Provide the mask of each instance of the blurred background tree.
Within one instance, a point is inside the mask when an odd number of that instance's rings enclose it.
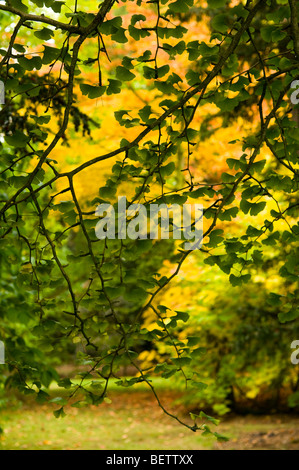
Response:
[[[0,5],[5,47],[1,48],[0,77],[5,84],[6,102],[0,112],[1,144],[1,303],[0,338],[5,342],[7,362],[2,379],[6,387],[18,387],[24,394],[34,394],[40,403],[48,399],[51,382],[69,390],[69,398],[85,392],[80,404],[99,404],[109,397],[109,381],[119,377],[130,364],[131,379],[118,381],[124,388],[143,381],[155,392],[150,378],[153,374],[187,385],[183,400],[194,409],[208,408],[221,415],[231,410],[277,410],[297,407],[298,368],[290,363],[290,345],[298,332],[298,182],[298,130],[293,118],[297,109],[289,100],[290,85],[298,76],[298,9],[294,0],[231,2],[225,0],[158,2],[87,2],[27,1],[13,0]],[[112,203],[116,207],[117,196],[125,194],[129,202],[181,204],[195,202],[204,204],[204,247],[193,252],[185,251],[182,243],[171,240],[98,240],[95,234],[97,204]],[[59,365],[75,362],[83,368],[81,383],[60,375]],[[54,415],[63,417],[66,400],[62,398]],[[193,430],[206,428],[181,422]],[[98,380],[92,388],[88,380]]]

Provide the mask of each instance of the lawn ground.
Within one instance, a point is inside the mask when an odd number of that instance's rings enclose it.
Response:
[[[230,438],[229,442],[218,442],[214,439],[191,431],[164,414],[157,404],[151,392],[142,388],[137,391],[124,392],[114,388],[110,394],[112,402],[80,409],[66,406],[67,416],[57,419],[52,414],[57,405],[52,404],[39,405],[29,398],[24,401],[11,400],[0,410],[0,424],[3,429],[3,433],[0,439],[0,449],[5,450],[25,449],[32,450],[65,450],[70,449],[85,450],[162,450],[247,449],[288,449],[295,450],[299,449],[299,416],[283,415],[261,416],[231,416],[222,420],[218,427],[214,429]],[[163,403],[171,403],[176,397],[173,391],[161,390],[160,395]],[[184,410],[180,406],[176,409],[188,422],[188,415],[184,415]]]

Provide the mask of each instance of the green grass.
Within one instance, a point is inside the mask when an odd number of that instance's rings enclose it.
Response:
[[[137,391],[149,391],[149,385],[145,381],[137,383],[130,387],[124,387],[117,384],[117,382],[121,380],[120,378],[109,378],[109,391],[125,392],[126,393],[130,392],[134,393]],[[159,391],[168,391],[170,390],[183,391],[185,386],[183,382],[178,383],[170,380],[166,380],[160,377],[153,377],[149,379],[152,385]],[[58,385],[53,383],[50,387],[51,392],[56,394],[59,389],[64,396],[69,391],[58,387]],[[104,379],[99,379],[93,378],[91,379],[84,379],[82,384],[85,388],[92,382],[100,382],[104,384]],[[81,383],[81,379],[76,377],[76,378],[71,379],[71,383],[78,385]],[[128,376],[127,379],[131,379]]]
[[[4,431],[0,444],[0,449],[106,449],[110,450],[125,449],[200,449],[207,448],[212,445],[212,441],[179,425],[176,421],[164,415],[157,405],[153,402],[151,394],[146,392],[125,393],[111,393],[112,404],[104,403],[98,407],[78,408],[66,407],[67,416],[61,419],[54,418],[53,413],[54,405],[37,405],[29,401],[17,407],[2,410],[0,421]]]
[[[0,424],[4,431],[0,439],[0,450],[26,449],[35,450],[59,449],[128,450],[185,450],[225,448],[229,449],[266,448],[298,448],[297,440],[299,417],[236,417],[225,420],[217,427],[212,426],[214,430],[231,438],[230,443],[220,444],[214,439],[191,431],[163,413],[145,383],[129,388],[119,387],[114,381],[110,388],[109,396],[113,402],[79,409],[68,405],[64,408],[67,414],[64,418],[55,419],[52,412],[58,407],[53,403],[38,405],[31,396],[22,401],[11,397],[7,403],[2,402],[0,413]],[[180,393],[166,389],[164,380],[156,378],[153,382],[163,403],[169,410],[179,414],[187,423],[192,424],[187,412],[175,401]],[[66,390],[51,387],[50,391],[53,396],[65,396]]]

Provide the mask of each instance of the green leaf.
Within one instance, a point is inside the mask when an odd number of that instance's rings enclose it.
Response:
[[[225,183],[233,183],[235,179],[235,177],[234,176],[227,173],[222,173],[221,178],[221,180]]]
[[[295,319],[299,318],[299,308],[290,309],[290,310],[286,312],[281,312],[278,314],[278,318],[281,323],[284,323],[295,320]]]
[[[58,419],[58,418],[62,418],[66,416],[66,412],[65,414],[64,410],[62,406],[60,409],[53,411],[54,416]]]
[[[141,118],[143,121],[143,122],[147,123],[149,122],[149,118],[152,112],[151,106],[147,105],[145,107],[141,109],[138,113]]]
[[[125,31],[127,31],[123,28],[119,28],[116,33],[112,34],[111,39],[116,42],[119,43],[124,43],[128,42],[128,40],[125,34]]]
[[[179,311],[175,311],[177,315],[174,318],[177,320],[182,320],[183,322],[187,322],[189,318],[189,314],[185,312]]]
[[[5,139],[8,145],[18,148],[21,148],[26,147],[27,143],[29,142],[30,138],[21,132],[17,130],[12,136],[6,136]]]
[[[62,6],[65,5],[66,2],[62,1],[53,1],[55,2],[51,2],[51,9],[56,13],[61,13]]]
[[[50,395],[44,391],[43,390],[39,390],[39,391],[36,397],[36,402],[40,404],[41,404],[45,403],[48,399]]]
[[[42,61],[40,57],[38,56],[32,57],[34,58],[29,59],[25,57],[18,57],[18,61],[21,66],[26,70],[31,71],[35,69],[38,70],[42,67]]]
[[[160,172],[161,176],[164,177],[169,176],[174,172],[175,168],[175,163],[173,162],[171,162],[169,163],[163,167],[160,167],[160,169],[156,171]]]
[[[229,437],[223,435],[216,432],[213,433],[214,435],[217,439],[217,441],[222,442],[224,442],[229,441]]]
[[[44,386],[48,388],[51,383],[53,379],[53,376],[51,372],[46,370],[47,371],[43,371],[41,375],[41,381]]]
[[[278,42],[285,38],[287,34],[278,27],[275,25],[267,25],[263,27],[262,27],[260,33],[261,31],[261,37],[262,37],[264,41],[269,42],[273,41],[274,42]]]
[[[59,405],[63,406],[67,404],[68,403],[66,399],[62,397],[55,397],[48,401],[51,403],[59,404]]]
[[[200,357],[205,355],[207,351],[206,348],[199,347],[199,348],[194,349],[191,354],[192,359],[194,357]]]
[[[51,47],[47,46],[44,45],[44,51],[42,61],[42,63],[47,65],[52,63],[56,60],[57,60],[61,53],[61,50],[58,48]]]
[[[229,32],[229,28],[228,24],[229,24],[228,20],[228,16],[225,14],[221,14],[217,15],[213,18],[211,23],[213,28],[217,31],[219,31],[222,33],[227,33]]]
[[[192,7],[193,1],[192,2],[185,0],[178,0],[168,5],[169,9],[170,10],[176,13],[186,13],[190,10],[189,9],[191,5]]]
[[[252,275],[248,274],[244,275],[236,276],[233,274],[231,274],[229,278],[230,282],[232,285],[233,286],[238,286],[244,284],[242,283],[246,283],[250,280],[251,276]]]
[[[105,92],[106,88],[105,86],[93,86],[85,84],[80,84],[80,88],[83,95],[87,95],[90,99],[93,99],[101,97]]]
[[[205,389],[209,386],[205,383],[201,382],[197,382],[192,380],[191,385],[196,388],[200,391],[206,390]]]
[[[126,68],[122,66],[117,66],[116,71],[116,78],[122,81],[130,81],[135,78],[135,75]]]
[[[188,339],[188,346],[196,346],[198,345],[200,341],[200,337],[194,336],[189,336]]]
[[[21,2],[21,0],[11,0],[10,3],[10,4],[18,10],[26,13],[28,12],[28,7]]]
[[[54,36],[54,31],[48,28],[43,28],[42,30],[36,31],[34,33],[35,36],[40,39],[46,41],[50,39]]]
[[[100,26],[100,29],[101,33],[106,35],[115,34],[117,33],[119,29],[123,29],[121,28],[122,24],[122,18],[119,16],[118,16],[106,21]]]
[[[134,26],[137,22],[142,21],[146,21],[146,16],[145,16],[141,14],[134,14],[131,19],[131,25],[133,25]]]
[[[106,93],[107,95],[116,94],[120,93],[121,91],[122,82],[118,80],[110,79],[108,79],[109,85],[106,91]]]
[[[175,366],[180,367],[184,367],[190,364],[192,360],[190,357],[180,357],[178,358],[171,358],[171,359]]]
[[[40,116],[30,115],[30,116],[36,123],[41,125],[44,124],[48,124],[50,122],[51,116],[52,115],[48,115]]]
[[[200,411],[199,416],[201,419],[205,419],[211,422],[217,426],[220,422],[221,421],[213,417],[208,415],[202,411]]]
[[[210,247],[214,247],[218,245],[218,244],[223,242],[223,237],[221,236],[223,232],[223,230],[221,229],[215,229],[217,230],[213,230],[209,235],[210,240],[209,241],[209,245]]]
[[[229,221],[236,217],[238,213],[238,209],[237,207],[233,207],[233,208],[228,209],[223,212],[219,213],[219,220],[225,220]]]
[[[264,201],[257,203],[251,205],[250,214],[254,216],[261,212],[265,208],[266,204],[266,202]]]
[[[131,288],[127,290],[124,296],[126,300],[130,301],[131,302],[144,302],[148,296],[148,293],[143,289],[137,287],[135,288]]]

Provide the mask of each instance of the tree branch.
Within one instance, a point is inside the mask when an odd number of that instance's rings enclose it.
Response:
[[[71,33],[75,33],[80,34],[84,33],[84,28],[79,27],[61,22],[51,18],[49,18],[43,15],[28,14],[13,7],[0,4],[0,10],[9,12],[13,14],[17,15],[22,18],[23,22],[28,21],[33,21],[48,24],[54,26],[55,28],[70,32]]]
[[[299,35],[298,14],[298,7],[297,0],[289,0],[289,3],[291,11],[291,23],[293,36],[294,48],[297,58],[298,61],[299,59]]]

